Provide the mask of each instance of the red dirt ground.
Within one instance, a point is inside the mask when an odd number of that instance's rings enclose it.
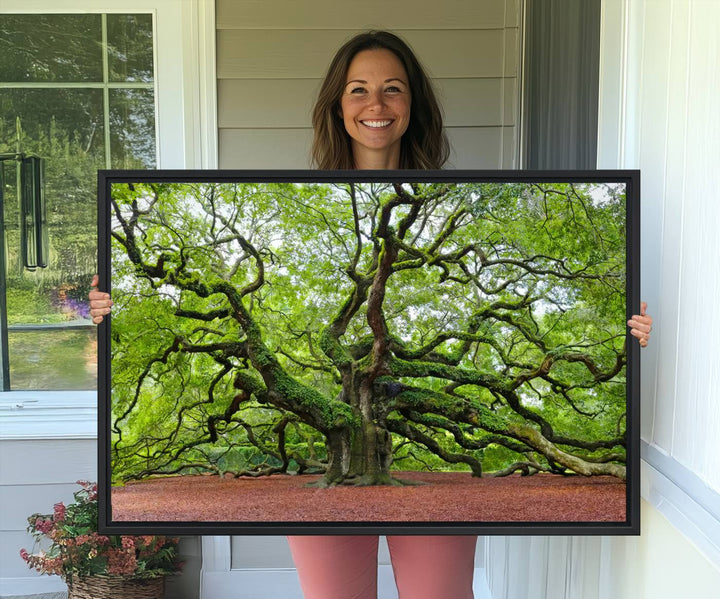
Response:
[[[624,482],[609,476],[582,477],[542,474],[526,477],[515,475],[502,478],[474,478],[468,473],[393,472],[397,478],[428,483],[416,486],[392,487],[337,487],[328,489],[308,488],[305,483],[317,480],[318,476],[275,475],[261,478],[221,478],[217,476],[182,476],[148,480],[112,489],[113,521],[276,522],[533,522],[624,522],[626,518],[626,487]]]

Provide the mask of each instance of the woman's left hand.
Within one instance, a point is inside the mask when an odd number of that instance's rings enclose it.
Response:
[[[641,347],[647,347],[649,336],[652,329],[653,318],[646,314],[647,305],[646,302],[641,302],[641,306],[640,315],[633,315],[627,323],[628,326],[631,327],[630,334],[638,338]]]
[[[90,306],[90,313],[93,323],[100,324],[103,320],[104,316],[110,313],[113,303],[108,293],[98,291],[97,287],[99,283],[99,278],[96,273],[93,277],[91,284],[91,290],[88,295]]]

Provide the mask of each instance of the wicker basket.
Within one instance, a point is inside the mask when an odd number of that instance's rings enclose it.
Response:
[[[68,584],[68,599],[163,599],[164,595],[165,577],[146,579],[131,579],[118,576],[91,576],[86,578],[77,578]]]

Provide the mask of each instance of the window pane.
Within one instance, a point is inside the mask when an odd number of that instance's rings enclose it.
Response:
[[[152,15],[148,14],[136,15],[113,15],[107,15],[109,80],[115,82],[153,82],[153,46]]]
[[[96,14],[18,15],[0,14],[0,81],[11,82],[99,82],[103,80],[102,53],[101,16]]]
[[[154,100],[154,92],[150,89],[111,89],[110,94],[110,122],[111,156],[112,168],[154,168],[156,162]]]
[[[104,160],[104,134],[103,97],[101,89],[54,88],[50,89],[15,89],[0,89],[0,152],[15,151],[17,146],[17,133],[16,122],[19,117],[22,134],[20,150],[29,153],[34,153],[42,157],[55,160],[73,153],[91,157],[94,168],[101,168]],[[86,165],[85,159],[81,164]]]
[[[13,389],[91,389],[96,383],[95,365],[90,370],[85,353],[96,331],[12,331],[18,325],[66,325],[88,318],[85,298],[89,289],[90,278],[96,269],[96,170],[104,167],[104,129],[102,89],[10,89],[0,93],[0,153],[15,151],[18,135],[16,125],[18,117],[20,124],[20,147],[23,152],[45,158],[45,189],[50,255],[49,267],[31,271],[23,267],[20,249],[19,206],[16,183],[17,162],[10,160],[3,163],[5,177],[3,211],[6,241],[7,301],[9,327],[10,381]]]
[[[50,267],[33,272],[25,270],[21,262],[18,202],[15,181],[16,161],[5,161],[5,190],[4,213],[6,240],[6,267],[9,289],[28,280],[38,287],[36,301],[44,307],[53,305],[41,302],[40,296],[48,296],[53,288],[93,272],[96,259],[96,170],[104,167],[104,128],[102,90],[57,89],[3,90],[0,105],[0,153],[15,151],[17,138],[16,123],[18,116],[21,126],[20,147],[23,152],[37,155],[45,159],[45,193],[50,251]],[[10,303],[9,322],[50,322],[45,318],[29,320],[16,319]]]
[[[97,385],[96,362],[97,345],[95,327],[81,330],[60,330],[9,332],[9,350],[13,358],[11,362],[11,380],[13,389],[72,390],[94,389]]]

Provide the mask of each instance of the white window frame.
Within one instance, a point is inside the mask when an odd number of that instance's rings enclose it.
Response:
[[[0,14],[149,13],[153,15],[157,154],[157,168],[167,169],[217,168],[217,130],[215,44],[215,0],[23,0],[0,0]],[[12,391],[0,393],[0,439],[97,438],[97,391]],[[43,427],[38,418],[52,425]],[[35,417],[28,417],[31,411]]]

